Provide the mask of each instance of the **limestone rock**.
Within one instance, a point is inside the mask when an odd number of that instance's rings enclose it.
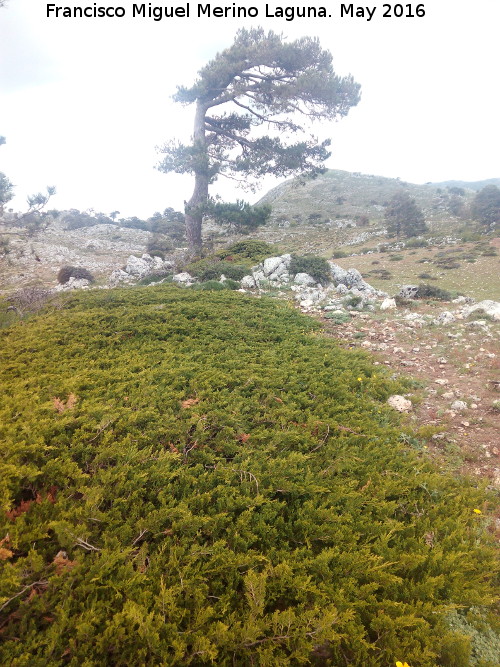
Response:
[[[387,310],[393,310],[397,308],[395,299],[393,298],[385,298],[380,305],[380,310],[384,311]]]
[[[456,318],[450,311],[443,311],[437,318],[432,321],[436,325],[446,325],[455,322]]]
[[[297,273],[294,278],[294,283],[301,285],[308,286],[312,286],[316,284],[316,280],[313,277],[306,273]]]
[[[398,294],[401,298],[412,299],[416,298],[418,292],[419,286],[417,285],[404,285],[400,290]]]
[[[179,284],[188,285],[192,284],[194,282],[194,278],[188,273],[186,272],[182,272],[178,274],[176,274],[172,277],[173,281]]]
[[[468,404],[463,401],[457,400],[451,404],[451,409],[454,411],[459,412],[463,411],[467,409],[467,405]]]
[[[255,289],[257,285],[256,284],[254,277],[250,275],[246,275],[241,279],[240,283],[242,288],[245,289]]]
[[[270,257],[265,259],[263,263],[263,270],[265,277],[269,277],[272,273],[273,275],[283,263],[283,259],[280,255],[280,257]],[[286,266],[283,266],[283,269],[286,270]]]
[[[389,406],[396,410],[400,412],[409,412],[412,408],[412,402],[404,397],[400,395],[393,395],[389,397],[388,402]]]
[[[484,311],[488,316],[495,320],[500,320],[500,302],[496,301],[488,300],[484,300],[464,309],[464,315],[467,317],[475,311],[480,310]]]

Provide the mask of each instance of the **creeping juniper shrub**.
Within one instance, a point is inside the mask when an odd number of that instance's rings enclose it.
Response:
[[[290,274],[295,275],[298,273],[306,273],[313,277],[318,282],[322,284],[328,283],[331,279],[330,265],[325,258],[312,255],[306,255],[302,256],[292,255],[290,267]]]
[[[454,634],[446,618],[451,609],[490,604],[497,582],[496,554],[487,528],[490,500],[474,485],[442,473],[400,440],[400,416],[385,404],[389,395],[407,391],[360,351],[342,349],[334,340],[322,336],[318,324],[285,304],[230,291],[197,291],[161,286],[73,294],[62,311],[44,314],[0,332],[0,360],[3,370],[0,416],[1,469],[0,560],[1,665],[221,665],[356,665],[384,667],[402,658],[414,667],[455,667]]]

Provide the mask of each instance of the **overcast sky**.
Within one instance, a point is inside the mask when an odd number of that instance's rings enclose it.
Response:
[[[9,0],[0,11],[0,132],[8,141],[0,150],[0,168],[16,186],[15,209],[24,209],[26,195],[55,184],[58,193],[51,207],[93,209],[107,213],[117,209],[124,216],[146,217],[168,206],[181,209],[193,186],[189,176],[164,175],[153,168],[160,158],[155,147],[174,137],[189,138],[194,110],[171,102],[177,85],[191,85],[198,70],[220,50],[230,45],[237,28],[261,25],[293,39],[302,35],[319,36],[322,46],[333,53],[335,70],[342,75],[351,73],[362,86],[362,101],[344,120],[315,127],[316,135],[333,138],[329,167],[393,177],[417,183],[454,179],[477,180],[500,176],[500,92],[498,87],[500,0],[430,0],[423,2],[424,18],[383,18],[384,2],[363,6],[377,9],[372,19],[340,16],[342,3],[332,0],[310,0],[310,6],[325,6],[332,18],[283,20],[265,16],[265,1],[246,0],[237,4],[260,10],[257,19],[197,18],[197,2],[190,2],[191,17],[155,20],[132,16],[132,3],[127,0],[102,0],[102,6],[126,8],[125,18],[47,18],[47,4],[39,0]],[[228,199],[245,198],[254,200],[279,181],[270,178],[256,196],[233,189],[220,181],[213,187]],[[164,0],[153,5],[186,7],[186,1]],[[281,6],[304,6],[300,2],[289,0]],[[81,4],[72,0],[60,0],[70,7]],[[268,3],[272,14],[278,3]]]

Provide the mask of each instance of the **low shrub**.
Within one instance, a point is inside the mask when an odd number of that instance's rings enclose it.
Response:
[[[306,255],[302,256],[292,255],[290,270],[291,275],[295,275],[298,273],[307,273],[317,281],[322,284],[326,284],[331,281],[331,274],[330,265],[325,258],[312,255]]]
[[[346,323],[351,320],[351,317],[346,313],[326,312],[324,316],[331,323],[335,325],[340,325]]]
[[[66,284],[71,278],[80,279],[85,279],[92,283],[94,282],[94,278],[90,271],[82,267],[64,266],[58,271],[57,279],[60,284]]]
[[[232,262],[211,257],[190,264],[185,267],[185,270],[202,281],[215,280],[219,280],[221,275],[236,281],[240,280],[249,273],[249,268]]]
[[[228,277],[224,283],[224,284],[227,289],[235,290],[240,289],[241,286],[239,282],[229,278]]]
[[[278,252],[276,248],[266,242],[258,240],[244,240],[233,244],[217,253],[217,256],[221,259],[227,259],[230,257],[240,259],[247,259],[255,263],[259,262],[268,257],[274,255]]]
[[[420,274],[417,277],[423,280],[437,280],[437,278],[428,273],[424,272]]]
[[[150,285],[150,284],[162,281],[167,281],[171,282],[172,280],[173,274],[159,273],[153,273],[146,276],[137,282],[137,285],[142,286]]]
[[[425,239],[419,238],[410,238],[412,239],[408,239],[405,243],[406,248],[411,248],[413,249],[418,248],[422,248],[427,247],[428,243]]]
[[[348,257],[348,253],[342,250],[334,250],[332,253],[332,258],[336,259]]]
[[[448,291],[433,285],[425,284],[420,284],[415,298],[424,299],[433,299],[446,301],[450,301],[454,296]]]
[[[174,247],[174,244],[172,240],[169,236],[162,234],[154,234],[150,240],[147,245],[147,252],[152,256],[156,256],[161,257],[163,260],[167,254],[173,251]]]

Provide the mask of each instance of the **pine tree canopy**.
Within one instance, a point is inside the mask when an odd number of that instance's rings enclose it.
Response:
[[[427,229],[423,212],[418,206],[415,200],[407,192],[402,192],[395,195],[386,207],[385,217],[387,224],[387,231],[389,236],[401,236],[410,237],[417,236],[425,232]]]
[[[493,227],[500,222],[500,189],[495,185],[491,184],[491,185],[486,186],[476,194],[472,206],[472,212],[475,218],[485,225]]]
[[[333,70],[331,53],[322,49],[317,38],[304,37],[289,43],[284,42],[282,36],[259,29],[239,30],[232,46],[220,53],[199,72],[199,77],[191,88],[180,87],[173,99],[184,104],[197,103],[192,141],[189,145],[171,141],[160,150],[165,155],[158,168],[163,172],[191,173],[195,174],[195,191],[186,206],[187,237],[192,248],[201,246],[201,223],[204,207],[208,200],[208,186],[221,174],[248,184],[248,177],[258,178],[270,173],[281,177],[298,173],[313,175],[319,172],[325,159],[329,156],[329,140],[318,142],[312,135],[292,143],[286,140],[292,135],[306,132],[310,120],[342,118],[359,100],[359,86],[351,76],[339,77]],[[254,136],[251,131],[266,124],[271,134]]]

